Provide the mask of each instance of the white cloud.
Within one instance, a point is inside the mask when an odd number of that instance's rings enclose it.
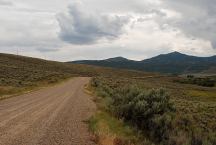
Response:
[[[1,25],[0,30],[1,35],[0,36],[0,50],[4,50],[4,52],[6,48],[16,48],[25,49],[23,50],[30,49],[27,51],[33,50],[40,47],[41,48],[51,48],[55,49],[60,46],[62,42],[57,38],[57,32],[59,31],[58,24],[55,18],[56,13],[37,10],[26,7],[25,7],[21,4],[17,4],[21,6],[13,5],[13,7],[9,7],[0,9],[0,21]]]

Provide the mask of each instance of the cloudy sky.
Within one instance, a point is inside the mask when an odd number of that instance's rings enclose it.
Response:
[[[154,56],[163,53],[168,53],[173,51],[177,51],[191,55],[206,56],[216,55],[216,0],[122,0],[15,0],[0,0],[0,52],[5,53],[12,53],[16,54],[18,49],[19,54],[24,55],[54,60],[63,61],[86,59],[100,59],[118,56],[123,56],[132,59],[140,60]]]

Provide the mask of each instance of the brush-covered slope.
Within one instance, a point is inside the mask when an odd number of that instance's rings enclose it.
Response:
[[[19,56],[8,54],[0,54],[0,86],[4,86],[6,85],[13,86],[17,86],[34,85],[35,83],[43,81],[54,82],[62,78],[65,78],[73,76],[94,76],[98,75],[109,76],[115,75],[120,76],[142,76],[147,74],[143,72],[133,71],[121,70],[101,67],[84,65],[80,64],[71,64],[58,62],[50,61],[39,59],[29,57]]]
[[[10,95],[25,92],[34,89],[34,88],[46,86],[51,84],[56,83],[71,77],[76,76],[81,76],[88,77],[94,76],[115,77],[113,76],[120,77],[141,77],[145,76],[154,75],[147,73],[143,72],[123,70],[110,68],[106,68],[79,64],[72,64],[50,61],[27,57],[8,54],[0,54],[0,100]]]
[[[107,59],[105,60],[94,60],[88,61],[90,60],[79,61],[75,61],[72,63],[82,64],[86,64],[100,66],[110,67],[119,68],[132,69],[137,70],[154,72],[169,73],[194,73],[203,72],[209,70],[215,70],[213,69],[216,65],[216,56],[208,57],[199,57],[186,55],[178,52],[172,52],[174,53],[165,54],[141,61],[135,61],[120,57]]]

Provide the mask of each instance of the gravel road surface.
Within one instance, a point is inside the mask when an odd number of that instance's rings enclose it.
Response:
[[[91,136],[88,130],[88,125],[84,122],[95,112],[96,108],[95,105],[91,99],[91,97],[84,93],[84,85],[88,83],[90,79],[88,78],[83,78],[74,78],[64,83],[57,85],[53,87],[45,88],[38,91],[4,100],[0,101],[0,145],[91,145],[95,144],[91,140]]]

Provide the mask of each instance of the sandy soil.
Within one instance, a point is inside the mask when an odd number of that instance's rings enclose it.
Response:
[[[94,112],[96,108],[94,103],[88,95],[84,93],[84,85],[89,82],[89,78],[75,78],[62,84],[52,87],[43,89],[38,91],[23,95],[0,101],[0,145],[90,145],[94,144],[91,140],[91,136],[88,130],[88,126],[85,122]]]

